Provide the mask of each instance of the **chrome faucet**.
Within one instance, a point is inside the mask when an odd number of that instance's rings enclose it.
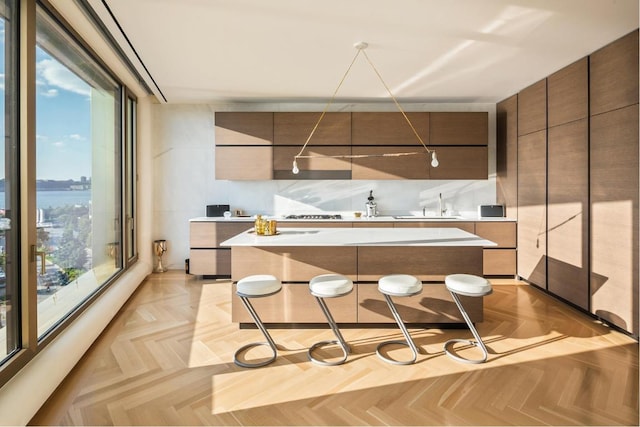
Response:
[[[439,193],[439,200],[438,198],[439,206],[439,216],[444,216],[444,215],[447,210],[447,209],[443,207],[442,193]]]

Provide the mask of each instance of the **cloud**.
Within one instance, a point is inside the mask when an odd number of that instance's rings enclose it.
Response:
[[[58,94],[58,90],[56,89],[49,89],[40,93],[42,96],[49,97],[56,97]]]
[[[36,68],[38,76],[44,80],[48,85],[57,87],[61,89],[82,95],[89,96],[90,94],[90,87],[83,81],[60,63],[52,59],[43,59],[37,63]]]
[[[85,140],[85,137],[81,136],[83,135],[76,134],[72,134],[68,136],[69,139],[77,141],[81,141]]]
[[[52,144],[52,145],[56,147],[64,147],[65,145],[64,141],[57,141]]]
[[[48,138],[48,136],[39,134],[36,134],[36,139],[43,140],[47,140]]]

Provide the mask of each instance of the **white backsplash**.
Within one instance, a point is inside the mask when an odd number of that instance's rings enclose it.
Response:
[[[373,191],[380,215],[393,215],[426,212],[433,215],[438,209],[438,196],[440,192],[449,215],[475,216],[479,204],[494,204],[496,200],[495,161],[495,104],[418,104],[402,105],[406,111],[489,111],[489,180],[386,180],[382,181],[338,180],[215,181],[215,146],[214,111],[321,111],[325,105],[311,104],[226,104],[222,105],[157,105],[153,107],[153,126],[154,210],[153,239],[166,239],[168,248],[163,261],[171,269],[183,269],[185,259],[189,257],[189,218],[204,216],[207,204],[229,204],[232,210],[240,209],[249,214],[282,215],[308,213],[339,213],[349,217],[356,211],[364,212],[369,190]],[[396,111],[392,104],[344,104],[334,106],[333,111]]]

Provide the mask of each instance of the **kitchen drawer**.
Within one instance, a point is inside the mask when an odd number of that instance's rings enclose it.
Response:
[[[220,243],[246,230],[253,228],[253,222],[190,222],[190,248],[215,248],[221,245]]]
[[[263,322],[270,323],[319,323],[326,324],[326,319],[314,297],[310,294],[308,284],[290,284],[284,283],[281,292],[266,298],[254,298],[251,302]],[[325,301],[336,322],[345,323],[355,323],[357,319],[357,292],[355,288],[353,292],[339,298],[326,298]],[[249,315],[235,292],[236,285],[234,284],[231,297],[232,301],[232,321],[239,323],[253,323],[253,319]]]
[[[189,253],[190,258],[189,265],[189,273],[195,275],[204,275],[227,276],[231,276],[231,250],[221,248],[219,249],[191,249]]]
[[[517,271],[516,268],[516,249],[484,249],[483,254],[483,273],[485,276],[504,275],[515,276]]]
[[[463,323],[464,321],[450,294],[443,283],[425,283],[421,294],[410,297],[394,298],[394,302],[401,317],[406,323]],[[360,284],[358,286],[358,323],[395,323],[384,297],[377,289],[377,284]],[[460,296],[462,302],[473,323],[483,321],[483,298]]]
[[[474,233],[475,227],[473,222],[464,222],[444,220],[438,221],[424,222],[416,221],[410,221],[396,222],[394,226],[398,228],[410,228],[414,227],[419,228],[458,228],[462,230],[470,233]]]
[[[475,234],[483,238],[497,243],[499,248],[516,248],[516,222],[476,222],[475,229]]]

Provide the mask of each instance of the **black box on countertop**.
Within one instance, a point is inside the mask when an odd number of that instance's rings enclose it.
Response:
[[[226,204],[228,205],[207,205],[206,208],[206,216],[209,217],[222,217],[224,212],[230,210],[230,205]]]

